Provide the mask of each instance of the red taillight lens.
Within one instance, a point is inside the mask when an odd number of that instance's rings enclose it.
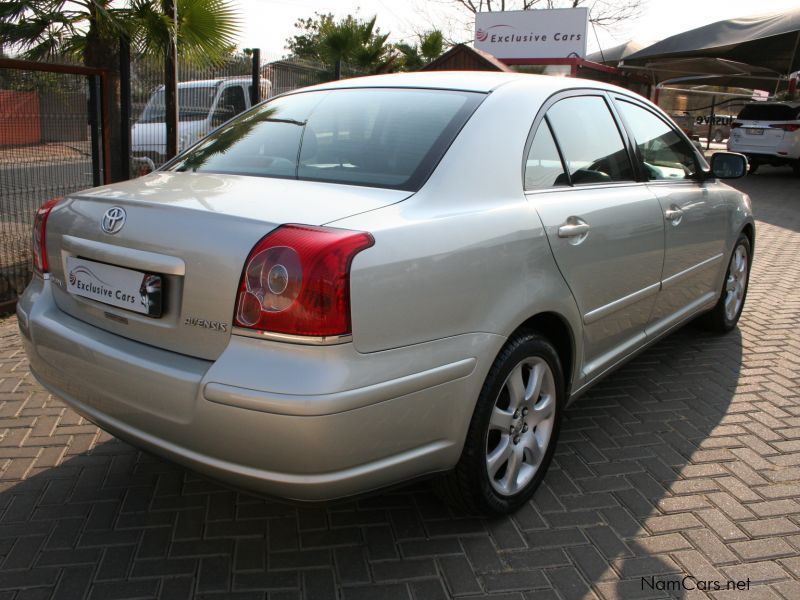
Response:
[[[732,129],[737,128],[742,126],[742,123],[735,122],[730,125],[731,130]]]
[[[800,124],[770,124],[770,127],[773,128],[781,129],[788,132],[794,132],[800,129]]]
[[[263,331],[295,335],[320,337],[344,335],[351,332],[349,285],[350,266],[355,255],[375,243],[370,233],[331,228],[300,225],[284,225],[264,237],[250,253],[241,277],[234,321],[237,326]]]
[[[32,249],[33,271],[39,274],[43,274],[49,272],[49,267],[46,246],[46,226],[49,215],[53,208],[61,199],[60,197],[49,200],[38,209],[35,215],[32,234]]]

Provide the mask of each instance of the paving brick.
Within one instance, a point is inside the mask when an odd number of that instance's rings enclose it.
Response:
[[[691,513],[682,513],[678,514],[665,516],[658,516],[647,519],[646,524],[647,528],[652,532],[656,534],[674,531],[681,531],[692,528],[702,526],[699,520]]]
[[[727,545],[718,538],[712,531],[705,529],[687,531],[685,535],[704,556],[713,564],[723,564],[736,562],[737,558]]]
[[[751,521],[742,521],[738,524],[752,537],[773,536],[785,535],[798,532],[800,529],[795,523],[784,517],[777,518],[766,518],[761,520]]]
[[[637,555],[648,554],[657,554],[679,550],[690,549],[691,545],[681,533],[671,533],[644,537],[629,543],[629,547],[631,547]],[[686,532],[686,535],[691,535],[692,533],[706,531],[704,530],[691,530]]]
[[[770,538],[733,543],[729,546],[745,560],[750,561],[768,559],[786,556],[791,556],[796,554],[796,550],[794,549],[781,538]]]
[[[535,570],[531,571],[520,571],[481,575],[484,589],[490,593],[501,591],[506,591],[519,590],[524,591],[539,588],[544,588],[548,587],[548,581],[541,570]]]

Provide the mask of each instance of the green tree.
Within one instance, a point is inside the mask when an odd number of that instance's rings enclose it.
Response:
[[[376,24],[376,17],[365,20],[349,15],[337,21],[332,14],[316,13],[314,17],[298,20],[295,25],[302,33],[286,40],[287,47],[297,58],[321,62],[332,67],[339,61],[350,66],[354,66],[369,72],[383,72],[391,69],[397,57],[392,45],[387,42],[389,34],[382,34]]]
[[[429,63],[440,56],[445,51],[445,45],[443,33],[439,30],[434,29],[417,35],[418,40],[416,44],[400,43],[396,44],[396,48],[400,54],[400,66],[401,70],[413,71],[418,69]]]
[[[123,2],[112,0],[5,0],[0,3],[0,39],[6,48],[18,50],[25,59],[42,60],[72,57],[81,60],[86,66],[107,69],[112,79],[110,130],[112,148],[119,147],[120,132],[119,105],[119,44],[121,36],[130,40],[132,51],[162,55],[169,35],[177,27],[178,52],[183,56],[196,61],[211,63],[222,61],[234,47],[239,27],[238,15],[228,0],[177,0],[177,25],[164,13],[161,0],[127,0]],[[112,152],[111,173],[114,180],[121,178],[122,167],[128,159]]]
[[[119,36],[128,36],[134,50],[146,54],[162,55],[173,26],[170,17],[164,14],[161,0],[127,0],[123,3],[106,0],[8,0],[0,3],[0,38],[5,46],[18,49],[25,58],[36,60],[70,57],[82,59],[87,66],[117,68],[109,59],[117,56]],[[235,46],[239,25],[239,16],[228,0],[176,0],[178,16],[177,30],[178,44],[182,56],[193,62],[214,63],[225,59]]]

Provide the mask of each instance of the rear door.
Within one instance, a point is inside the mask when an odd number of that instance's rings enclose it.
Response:
[[[674,127],[654,111],[630,98],[616,97],[615,102],[618,111],[636,143],[636,156],[648,181],[648,186],[658,198],[665,221],[665,254],[662,285],[648,329],[649,334],[655,335],[711,300],[717,294],[718,274],[724,263],[728,211],[717,182],[700,177],[702,166],[689,142],[675,131]]]
[[[538,124],[531,142],[526,164],[526,189],[542,220],[557,264],[574,296],[582,316],[584,343],[584,376],[590,380],[644,342],[646,326],[658,291],[664,254],[663,216],[657,199],[645,184],[637,182],[627,143],[616,122],[607,98],[600,92],[581,92],[559,98],[546,109],[546,115]]]

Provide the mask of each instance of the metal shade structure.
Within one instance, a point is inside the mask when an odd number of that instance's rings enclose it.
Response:
[[[628,64],[625,60],[624,71],[646,72],[653,83],[660,84],[665,82],[678,83],[694,83],[717,86],[739,87],[753,89],[771,89],[782,75],[770,69],[719,58],[679,58],[675,59],[663,58],[645,62],[642,66]]]
[[[728,60],[770,70],[777,74],[787,75],[800,69],[800,8],[791,11],[724,20],[672,36],[630,55],[623,60],[625,64],[643,65],[666,59],[713,58]]]
[[[649,44],[635,40],[630,40],[622,44],[590,54],[586,57],[586,60],[606,65],[615,66],[624,59],[648,46]]]

